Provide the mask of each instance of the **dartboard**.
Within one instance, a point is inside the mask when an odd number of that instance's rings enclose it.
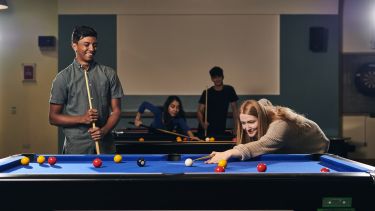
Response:
[[[355,84],[359,92],[360,92],[365,95],[371,96],[375,96],[375,63],[371,63],[363,66],[355,73]]]

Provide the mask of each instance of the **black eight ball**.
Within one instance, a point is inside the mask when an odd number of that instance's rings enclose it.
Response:
[[[137,160],[137,164],[140,168],[141,167],[145,166],[146,162],[143,158],[141,158]]]

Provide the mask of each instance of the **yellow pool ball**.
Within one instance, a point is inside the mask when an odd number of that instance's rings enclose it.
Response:
[[[137,140],[140,142],[144,142],[146,140],[142,137]]]
[[[215,140],[215,138],[214,137],[210,137],[209,140],[210,142],[214,142]]]
[[[227,161],[225,160],[220,160],[218,164],[218,166],[220,166],[226,168],[227,166]]]
[[[182,142],[182,138],[179,136],[177,137],[176,138],[177,143],[178,142]]]
[[[21,162],[22,165],[29,165],[30,161],[31,160],[27,157],[23,157],[20,162]]]
[[[122,161],[122,156],[118,154],[114,156],[114,162],[119,163]]]
[[[45,162],[46,158],[43,156],[38,156],[37,159],[37,163],[42,164]]]

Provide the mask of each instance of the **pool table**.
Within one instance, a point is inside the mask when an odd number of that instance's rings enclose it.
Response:
[[[53,156],[57,157],[57,163],[53,165],[36,163],[37,154],[21,154],[7,157],[0,160],[0,196],[2,209],[29,210],[83,209],[108,210],[123,209],[130,210],[158,210],[162,209],[171,210],[251,210],[258,209],[277,210],[352,211],[368,211],[374,209],[375,182],[375,167],[360,163],[331,154],[270,154],[257,157],[247,161],[242,161],[234,159],[229,160],[225,172],[214,172],[216,164],[206,164],[202,161],[195,161],[191,167],[185,166],[184,161],[188,158],[196,159],[205,155],[199,154],[142,154],[122,155],[123,160],[119,164],[113,161],[113,155],[43,155],[47,158]],[[99,158],[104,162],[100,168],[95,168],[92,163],[95,158]],[[266,172],[257,172],[258,163],[264,163],[268,166]],[[25,156],[29,157],[31,161],[29,165],[21,165],[20,160]],[[146,159],[145,167],[139,167],[136,161],[140,158]],[[328,168],[331,172],[320,172],[323,167]]]
[[[112,134],[115,139],[131,140],[135,139],[136,140],[141,137],[144,137],[145,139],[154,140],[174,139],[175,141],[176,136],[171,134],[161,132],[151,128],[150,129],[140,128],[117,128],[112,131]],[[228,129],[226,130],[225,130],[224,134],[218,134],[214,136],[217,140],[230,140],[235,136],[232,131],[232,130]],[[191,131],[197,136],[198,136],[198,129],[192,127]],[[199,137],[203,139],[206,137]],[[174,132],[178,132],[176,131],[171,131]]]
[[[174,135],[159,133],[151,133],[147,130],[141,129],[129,128],[127,129],[117,129],[112,132],[112,136],[115,142],[116,148],[116,153],[127,154],[139,154],[137,153],[155,154],[164,153],[162,154],[174,153],[178,153],[182,154],[187,153],[195,153],[199,154],[204,153],[210,153],[213,151],[224,151],[233,148],[235,145],[235,141],[233,141],[233,134],[229,132],[221,135],[217,135],[214,142],[208,142],[188,141],[176,142],[176,136]],[[141,137],[143,140],[141,143],[139,140]]]

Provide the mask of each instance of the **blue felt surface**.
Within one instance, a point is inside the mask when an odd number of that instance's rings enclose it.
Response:
[[[188,158],[196,159],[205,155],[182,155],[180,161],[167,161],[167,155],[146,155],[123,155],[123,160],[120,164],[113,161],[113,155],[56,155],[58,161],[53,167],[47,163],[40,165],[33,160],[28,166],[22,166],[19,161],[24,156],[14,156],[0,160],[0,173],[25,174],[151,174],[192,174],[199,173],[218,174],[215,172],[216,164],[205,164],[204,161],[195,161],[192,167],[186,167],[184,161]],[[230,160],[229,159],[225,174],[229,174],[258,173],[257,166],[261,162],[267,164],[267,171],[264,173],[321,173],[320,169],[324,167],[328,167],[331,173],[338,172],[365,172],[369,170],[366,166],[357,165],[346,160],[341,160],[334,157],[324,155],[318,160],[312,160],[310,155],[264,155],[248,161]],[[99,169],[93,166],[92,161],[98,157],[102,159],[103,164]],[[143,157],[146,161],[145,167],[138,167],[136,160]],[[53,155],[43,155],[47,158]]]

